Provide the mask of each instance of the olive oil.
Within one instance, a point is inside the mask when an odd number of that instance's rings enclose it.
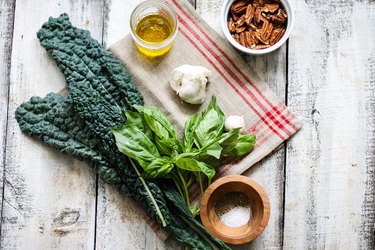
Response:
[[[170,37],[172,33],[174,28],[170,21],[166,18],[164,16],[155,14],[151,14],[144,17],[140,20],[136,26],[135,32],[139,38],[148,43],[155,45],[161,44]],[[172,46],[172,42],[167,46],[162,46],[156,49],[150,49],[146,47],[137,46],[140,51],[146,55],[151,57],[158,56],[164,54],[169,51]]]
[[[158,43],[162,42],[168,38],[171,34],[172,29],[171,25],[166,18],[160,15],[149,15],[139,20],[141,21],[137,24],[136,33],[142,40],[153,43]]]

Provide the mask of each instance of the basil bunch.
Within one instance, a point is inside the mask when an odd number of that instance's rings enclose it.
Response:
[[[203,193],[203,185],[206,180],[210,183],[215,174],[215,168],[219,166],[222,158],[225,157],[242,156],[252,150],[255,144],[255,134],[241,134],[238,129],[234,129],[228,132],[224,131],[225,116],[216,102],[216,98],[213,96],[211,101],[207,108],[200,114],[196,114],[189,118],[185,125],[184,143],[179,139],[173,126],[166,116],[157,108],[149,106],[133,106],[136,112],[130,111],[126,111],[126,115],[127,119],[124,127],[112,130],[116,140],[116,144],[120,152],[137,161],[143,170],[142,177],[147,178],[166,178],[171,179],[193,215],[199,214],[199,208],[197,204],[190,206],[189,189],[193,183],[198,182],[201,192]]]

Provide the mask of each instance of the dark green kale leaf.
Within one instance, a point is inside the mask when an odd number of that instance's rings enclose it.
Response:
[[[45,98],[37,97],[32,97],[30,101],[22,103],[16,110],[16,118],[22,131],[27,134],[37,138],[48,145],[58,149],[62,152],[73,155],[80,160],[86,160],[90,162],[106,183],[113,185],[119,192],[128,195],[131,191],[131,187],[129,190],[128,184],[133,184],[129,178],[129,176],[114,165],[109,164],[105,156],[100,154],[101,145],[86,126],[75,113],[70,100],[58,94],[50,93]],[[221,242],[209,235],[204,237],[206,231],[202,225],[192,217],[189,211],[185,206],[177,192],[173,191],[172,187],[164,186],[163,189],[165,199],[163,201],[168,205],[168,210],[163,212],[167,212],[170,217],[169,225],[165,228],[175,239],[188,245],[195,249],[218,249],[211,246],[209,242],[212,241],[221,249],[227,249],[225,245]],[[159,187],[151,185],[151,188],[159,188]]]
[[[121,127],[125,121],[124,111],[134,104],[143,105],[142,95],[137,89],[127,70],[113,55],[90,36],[89,32],[75,28],[71,24],[67,15],[63,14],[58,18],[50,18],[48,22],[44,24],[37,34],[41,43],[52,56],[64,75],[67,81],[70,98],[75,111],[100,144],[100,151],[111,165],[117,166],[129,185],[128,195],[138,202],[158,223],[164,227],[169,223],[169,214],[162,194],[158,187],[152,181],[144,182],[139,176],[127,157],[120,153],[116,148],[115,141],[110,129]]]
[[[90,37],[90,33],[86,30],[79,29],[75,27],[70,23],[68,15],[65,13],[56,18],[50,18],[48,22],[44,23],[41,29],[37,32],[37,36],[41,44],[51,55],[66,78],[68,85],[85,81],[89,83],[90,87],[102,96],[106,102],[115,106],[129,108],[129,103],[143,105],[143,97],[137,89],[131,76],[118,59],[115,57],[97,41]]]
[[[74,112],[69,99],[58,94],[50,93],[45,98],[37,97],[32,97],[30,101],[22,103],[16,110],[15,116],[22,132],[37,138],[41,140],[48,145],[58,149],[62,152],[73,155],[80,160],[88,160],[101,176],[104,181],[112,185],[124,194],[128,193],[128,188],[126,184],[117,173],[115,168],[108,163],[103,155],[100,154],[98,140],[94,137],[90,131]]]
[[[115,186],[120,192],[129,196],[139,203],[154,219],[164,226],[170,222],[170,215],[164,200],[163,195],[153,182],[147,182],[147,188],[151,190],[146,190],[134,169],[122,165],[123,161],[128,162],[127,158],[122,156],[117,162],[109,159],[109,156],[103,153],[101,141],[96,139],[91,131],[74,112],[71,100],[59,95],[51,93],[44,98],[36,97],[32,97],[29,102],[25,102],[18,107],[16,111],[16,118],[22,131],[27,134],[31,135],[40,139],[49,145],[59,149],[62,152],[70,154],[81,160],[89,160],[93,165],[104,180],[110,184]]]
[[[52,56],[67,80],[69,95],[68,100],[61,96],[51,94],[44,98],[35,97],[20,106],[15,113],[22,131],[38,138],[64,152],[72,154],[78,158],[89,160],[94,163],[104,180],[114,185],[133,199],[160,225],[164,226],[178,240],[194,249],[210,249],[204,239],[195,234],[187,223],[179,219],[178,213],[172,214],[163,193],[160,188],[154,181],[145,180],[141,177],[137,166],[130,162],[129,158],[119,152],[110,129],[122,127],[125,121],[124,112],[134,105],[143,105],[143,99],[141,93],[137,90],[129,73],[119,61],[95,40],[91,38],[89,32],[72,26],[67,15],[63,14],[58,18],[50,18],[48,22],[44,24],[37,34],[41,43]],[[182,235],[192,235],[187,238]],[[177,207],[172,211],[178,211]]]

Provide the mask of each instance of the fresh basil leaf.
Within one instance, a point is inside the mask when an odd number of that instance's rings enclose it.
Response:
[[[194,132],[198,125],[202,117],[200,114],[195,114],[188,119],[185,124],[185,130],[184,141],[185,151],[187,152],[191,151],[192,148],[194,143]]]
[[[209,181],[210,182],[214,176],[216,172],[214,168],[213,167],[209,165],[204,162],[197,161],[197,163],[201,170],[207,177]]]
[[[210,143],[219,136],[223,133],[224,125],[224,115],[219,106],[217,105],[215,96],[213,96],[210,103],[206,109],[202,113],[202,117],[199,122],[194,131],[194,140],[198,148],[201,148]]]
[[[220,146],[223,148],[222,153],[222,155],[226,155],[231,152],[236,145],[237,144],[240,133],[240,128],[235,128],[237,129],[233,129],[228,132],[223,133],[220,140],[219,141]]]
[[[140,163],[143,168],[145,167],[144,165],[153,161],[160,156],[157,148],[149,138],[141,131],[137,128],[130,129],[126,127],[116,129],[112,129],[112,132],[115,137],[117,146],[119,151],[132,158],[136,160]]]
[[[232,151],[234,155],[239,156],[245,155],[246,154],[252,150],[255,145],[256,140],[256,136],[253,134],[247,134],[245,135],[239,135],[238,141],[236,145],[233,149]]]
[[[154,107],[148,106],[137,106],[137,105],[133,107],[139,112],[143,114],[145,120],[150,128],[155,134],[155,142],[156,146],[162,155],[171,155],[175,150],[180,154],[183,150],[182,144],[178,138],[177,134],[173,126],[166,116],[158,109]]]
[[[222,148],[223,149],[218,142],[212,144],[207,148],[205,150],[205,155],[208,155],[213,157],[217,159],[221,159],[220,158],[222,152]]]
[[[127,120],[126,121],[125,126],[131,129],[133,128],[137,128],[143,132],[150,140],[153,140],[154,136],[154,134],[153,132],[148,125],[146,121],[141,113],[137,112],[129,111],[129,109],[126,113]]]
[[[144,177],[149,178],[153,178],[166,177],[174,167],[174,165],[169,157],[163,157],[161,158],[157,158],[146,166],[144,169],[145,172],[141,175]]]
[[[203,162],[198,161],[195,159],[191,158],[177,157],[177,158],[175,162],[176,166],[182,169],[189,171],[198,172],[202,172],[206,175],[209,180],[211,180],[215,174],[215,169],[211,166]]]
[[[212,144],[208,147],[200,150],[199,151],[198,157],[195,157],[197,160],[205,163],[215,168],[219,166],[221,161],[220,158],[222,154],[222,148],[219,144],[218,142]]]
[[[219,167],[221,163],[221,160],[209,155],[204,155],[204,156],[197,158],[197,160],[205,163],[215,168]]]

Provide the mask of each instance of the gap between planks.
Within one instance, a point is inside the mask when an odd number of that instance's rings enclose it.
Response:
[[[0,94],[5,104],[0,107],[1,117],[5,118],[0,125],[2,129],[0,132],[0,136],[2,137],[1,145],[2,151],[2,155],[0,171],[1,177],[1,184],[0,215],[0,249],[2,246],[2,230],[3,214],[4,194],[4,190],[6,177],[5,174],[5,169],[7,153],[7,134],[8,128],[9,106],[10,78],[10,62],[12,54],[12,47],[14,22],[15,4],[15,0],[9,1],[1,1],[1,6],[2,14],[1,19],[1,24],[2,41],[0,42],[2,53],[0,65],[1,69],[0,77],[2,82]]]

